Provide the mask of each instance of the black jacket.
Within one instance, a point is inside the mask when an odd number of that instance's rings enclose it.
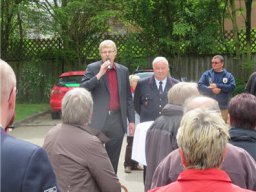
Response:
[[[230,134],[230,143],[238,147],[245,149],[255,160],[256,162],[256,131],[254,130],[245,129],[235,128],[231,128],[229,132]]]

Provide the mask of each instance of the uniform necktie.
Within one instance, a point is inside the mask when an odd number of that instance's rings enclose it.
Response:
[[[159,94],[162,94],[163,92],[163,87],[162,86],[163,82],[161,80],[159,83]]]

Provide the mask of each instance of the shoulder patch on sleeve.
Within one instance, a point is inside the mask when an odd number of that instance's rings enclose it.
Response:
[[[54,187],[44,190],[44,192],[57,192],[57,187],[55,185]]]

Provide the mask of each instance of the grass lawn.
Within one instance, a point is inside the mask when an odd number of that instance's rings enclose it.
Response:
[[[48,103],[36,104],[22,104],[16,103],[16,114],[15,121],[21,120],[34,114],[38,113],[43,112],[50,109],[50,107]]]

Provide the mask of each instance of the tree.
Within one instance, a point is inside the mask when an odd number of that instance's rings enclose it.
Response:
[[[7,56],[7,48],[9,44],[9,42],[14,33],[17,24],[15,21],[15,16],[17,16],[18,8],[18,6],[21,1],[11,0],[1,0],[1,18],[0,22],[1,30],[1,58],[4,58],[4,60]]]
[[[175,22],[173,34],[179,36],[179,38],[183,39],[183,43],[180,48],[184,53],[191,53],[208,54],[217,52],[216,41],[220,33],[222,24],[221,14],[223,7],[221,0],[217,1],[209,0],[195,0],[191,1],[184,1],[180,5],[178,14],[177,19]]]
[[[136,27],[138,32],[141,32],[147,41],[145,42],[144,47],[151,47],[147,49],[149,55],[156,54],[166,56],[172,52],[174,44],[173,45],[172,36],[173,24],[175,20],[177,12],[177,8],[180,1],[176,0],[172,1],[164,0],[132,0],[126,2],[125,11],[126,9],[125,16],[128,20],[130,22]]]
[[[246,39],[248,44],[251,44],[251,20],[252,6],[252,2],[254,1],[250,0],[245,0],[246,14],[245,24],[246,28]]]
[[[127,2],[126,17],[137,26],[138,30],[144,35],[148,37],[148,41],[145,46],[151,45],[152,52],[163,55],[169,55],[176,53],[187,53],[188,51],[192,53],[211,53],[216,50],[215,43],[221,29],[223,6],[223,0],[187,0],[183,1],[175,0],[172,1],[164,0],[159,1],[155,0],[134,0]]]
[[[81,0],[69,0],[71,1],[63,0],[60,1],[54,0],[52,4],[51,1],[47,0],[43,4],[44,9],[52,16],[54,23],[55,29],[58,33],[58,35],[63,41],[63,52],[61,55],[64,59],[64,65],[70,63],[78,66],[83,64],[88,59],[88,54],[91,50],[91,47],[101,40],[101,35],[108,32],[109,28],[108,23],[109,19],[116,16],[116,12],[110,7],[109,1]],[[84,58],[85,53],[87,56]]]
[[[252,9],[252,5],[253,1],[251,0],[246,0],[244,1],[246,10],[245,23],[246,33],[245,31],[246,37],[246,42],[247,46],[246,50],[247,54],[247,63],[249,64],[249,68],[251,68],[253,64],[252,57],[252,52],[251,35],[251,19]],[[254,65],[256,64],[255,62]]]
[[[43,35],[50,31],[52,32],[52,28],[49,27],[52,26],[48,24],[49,16],[47,15],[40,9],[39,2],[35,1],[32,2],[28,0],[1,0],[1,41],[1,55],[3,58],[7,58],[8,54],[18,52],[22,60],[23,54],[22,56],[23,46],[22,48],[23,42],[22,44],[24,38],[35,38],[35,34],[39,34]],[[10,41],[15,41],[19,42],[17,46],[11,48],[17,50],[9,50]]]
[[[235,2],[235,0],[226,0],[226,4],[228,5],[224,6],[227,8],[227,11],[231,20],[232,24],[234,39],[235,50],[236,56],[240,56],[241,54],[240,48],[239,33],[237,21],[237,10]]]

